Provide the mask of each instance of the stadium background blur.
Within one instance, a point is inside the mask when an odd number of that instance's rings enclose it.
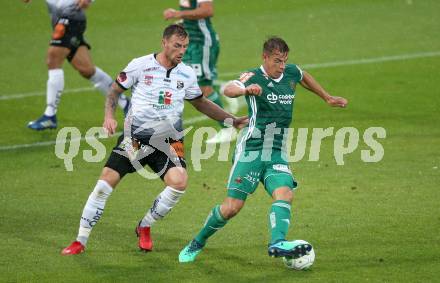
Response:
[[[293,272],[284,268],[281,261],[266,256],[267,230],[266,207],[270,200],[261,188],[250,199],[244,211],[221,232],[194,264],[182,265],[177,262],[177,254],[197,230],[207,211],[225,195],[224,188],[231,163],[217,161],[218,154],[202,163],[202,173],[190,169],[189,189],[182,201],[164,221],[154,229],[155,251],[146,255],[138,251],[133,230],[146,207],[162,187],[159,180],[148,181],[137,175],[124,180],[108,204],[105,215],[91,238],[85,255],[62,258],[59,253],[77,231],[79,213],[104,162],[86,163],[81,153],[73,160],[74,172],[66,172],[63,161],[55,157],[53,142],[58,131],[36,132],[26,129],[26,122],[39,115],[45,103],[44,91],[47,77],[45,54],[50,34],[49,19],[44,1],[35,0],[28,6],[18,1],[3,1],[0,13],[0,128],[0,216],[0,282],[25,281],[142,281],[153,282],[268,281],[287,282],[436,281],[440,271],[440,218],[439,214],[440,132],[439,122],[440,89],[437,83],[440,67],[440,2],[427,0],[376,0],[372,1],[324,0],[216,1],[214,23],[221,40],[221,53],[218,66],[221,80],[233,79],[242,71],[259,65],[262,41],[269,35],[278,35],[286,39],[291,48],[290,59],[312,73],[333,94],[348,98],[351,104],[344,112],[329,108],[317,98],[301,89],[296,96],[293,128],[356,127],[362,135],[366,128],[376,126],[387,129],[387,139],[380,140],[385,150],[384,159],[378,163],[363,163],[359,151],[367,147],[361,142],[359,148],[345,158],[345,166],[337,166],[333,156],[333,137],[324,139],[319,162],[307,161],[309,142],[304,160],[292,165],[300,185],[293,207],[293,223],[289,234],[292,239],[305,239],[313,244],[317,255],[315,264],[310,272]],[[87,40],[91,43],[94,62],[114,77],[132,58],[159,50],[162,29],[168,24],[162,19],[162,9],[178,5],[175,0],[123,1],[107,0],[95,2],[88,12]],[[66,90],[59,109],[60,127],[77,126],[83,135],[90,127],[102,125],[104,98],[66,64]],[[214,121],[202,120],[189,104],[184,115],[195,126],[216,126]],[[109,151],[115,141],[115,137],[103,141]],[[190,136],[185,140],[188,159],[192,140]],[[92,148],[82,141],[80,150]],[[254,217],[261,221],[246,221]]]

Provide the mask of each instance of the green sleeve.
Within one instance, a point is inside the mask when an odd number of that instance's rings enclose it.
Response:
[[[295,83],[302,81],[303,77],[303,72],[301,68],[297,65],[293,64],[288,64],[286,68],[286,73],[292,78]]]
[[[256,78],[256,74],[255,70],[250,70],[242,73],[237,81],[238,81],[244,85],[244,87],[246,87],[252,84],[256,83],[255,78]]]

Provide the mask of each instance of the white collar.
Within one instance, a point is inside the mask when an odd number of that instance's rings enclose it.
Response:
[[[269,78],[273,80],[278,83],[283,79],[284,74],[282,73],[280,77],[276,79],[270,77],[266,72],[262,64],[260,67],[260,68],[263,73]]]
[[[154,63],[159,66],[168,71],[169,70],[171,70],[164,67],[166,66],[164,66],[160,63],[159,62],[156,57],[157,57],[158,52],[157,54],[154,53],[152,54],[151,55]],[[182,63],[180,63],[170,69],[173,70],[177,70],[178,68],[181,64]]]

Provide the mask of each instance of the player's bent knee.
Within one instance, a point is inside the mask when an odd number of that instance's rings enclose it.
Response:
[[[81,76],[87,79],[89,79],[93,76],[95,72],[95,68],[93,67],[78,67],[77,70]]]
[[[119,173],[113,169],[106,167],[104,167],[100,176],[99,179],[104,181],[108,183],[114,190],[121,178]]]
[[[228,199],[222,204],[221,209],[221,213],[222,215],[225,219],[229,219],[233,217],[238,214],[241,209],[244,205],[244,201],[236,199]]]
[[[180,191],[184,191],[186,189],[187,185],[187,181],[188,177],[185,169],[176,167],[175,167],[173,168],[172,168],[165,174],[164,181],[166,185]]]
[[[273,192],[273,199],[276,200],[281,200],[285,201],[292,202],[294,195],[293,191],[289,188],[288,187],[285,187],[277,189]]]
[[[226,206],[224,210],[221,211],[223,217],[228,220],[229,219],[230,219],[236,215],[238,214],[241,209],[241,208],[233,206]]]
[[[55,47],[51,46],[48,50],[47,55],[46,62],[48,69],[52,69],[61,68],[65,59],[68,55],[70,51],[66,48],[62,47]]]

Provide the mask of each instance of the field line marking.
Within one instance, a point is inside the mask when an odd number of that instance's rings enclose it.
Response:
[[[0,146],[0,151],[8,151],[27,148],[38,147],[55,145],[57,142],[56,140],[51,140],[53,141],[48,141],[40,142],[25,144],[10,145],[4,146]],[[185,126],[189,126],[197,123],[203,121],[210,119],[210,118],[204,115],[200,115],[200,116],[191,117],[187,119],[184,119],[184,122]],[[82,141],[85,140],[85,137],[81,137],[80,139],[63,139],[59,141],[59,142],[64,144],[68,141],[74,141],[78,140]],[[114,137],[117,137],[122,134],[122,131],[118,132],[117,132],[110,138]],[[240,108],[244,106],[244,103],[239,103]]]
[[[370,58],[351,60],[312,64],[306,64],[302,65],[302,68],[309,69],[326,68],[331,67],[355,65],[376,63],[392,61],[399,61],[419,58],[423,58],[440,56],[440,51],[435,51],[431,52],[427,52],[408,54]],[[18,149],[54,145],[57,141],[46,141],[40,142],[26,144],[0,146],[0,151],[6,151]],[[33,93],[14,94],[12,95],[0,96],[0,100],[16,99],[33,96],[46,95],[42,92],[31,92]],[[185,120],[185,124],[188,125],[194,124],[198,122],[207,120],[209,118],[205,116],[196,116]],[[89,87],[85,88],[81,88],[66,90],[63,92],[68,93],[75,93],[77,92],[93,90],[95,88]],[[223,76],[237,75],[240,72],[230,72],[228,73],[223,73]],[[122,133],[119,131],[118,135]],[[83,136],[81,140],[85,139]]]
[[[440,51],[434,51],[432,52],[426,52],[407,54],[389,56],[385,56],[370,58],[364,58],[352,60],[340,61],[328,62],[324,63],[308,64],[299,64],[300,67],[304,69],[314,69],[334,67],[343,66],[357,65],[366,64],[379,63],[393,61],[400,61],[421,58],[435,57],[440,56]],[[227,73],[223,73],[220,75],[226,77],[228,76],[239,75],[240,72],[228,72]]]
[[[46,91],[39,91],[37,92],[22,93],[16,94],[12,94],[2,95],[0,96],[0,100],[10,100],[19,99],[36,96],[44,96],[46,95]],[[83,87],[81,88],[67,89],[63,91],[63,95],[65,93],[76,93],[86,91],[91,91],[95,89],[96,88],[90,87]]]
[[[398,61],[421,58],[434,57],[440,56],[440,51],[433,51],[431,52],[425,52],[405,54],[399,55],[387,56],[383,56],[379,57],[358,59],[352,60],[338,61],[322,63],[310,64],[304,64],[299,66],[305,69],[314,69],[334,67],[342,66],[357,65],[365,64],[378,63],[392,61]],[[33,92],[13,94],[8,94],[0,95],[0,100],[10,100],[19,99],[36,96],[42,96],[46,95],[46,91],[36,91],[38,92]],[[95,89],[92,87],[80,87],[82,88],[67,89],[62,92],[65,93],[76,93],[84,91],[91,91]],[[238,75],[240,71],[234,72],[225,72],[219,75],[221,77],[229,77]]]

